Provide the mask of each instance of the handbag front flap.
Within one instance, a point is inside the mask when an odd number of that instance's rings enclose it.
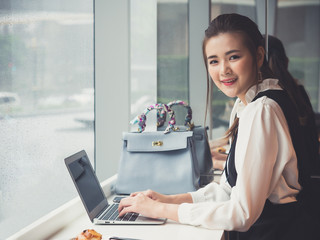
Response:
[[[165,134],[161,131],[156,132],[141,132],[143,133],[127,132],[123,133],[123,139],[126,143],[127,151],[132,152],[152,152],[171,151],[185,149],[188,147],[188,138],[192,137],[193,132],[187,131],[189,132],[172,132]]]

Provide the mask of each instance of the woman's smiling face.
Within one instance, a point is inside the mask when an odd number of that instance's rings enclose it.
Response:
[[[222,92],[229,97],[239,97],[246,105],[245,94],[249,88],[257,83],[257,71],[258,67],[249,50],[244,44],[243,35],[239,33],[221,33],[216,36],[209,38],[205,47],[206,58],[207,56],[208,71],[213,81]]]

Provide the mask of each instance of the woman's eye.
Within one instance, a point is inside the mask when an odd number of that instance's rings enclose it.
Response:
[[[237,55],[233,55],[230,57],[230,61],[231,60],[239,59],[241,57]]]
[[[215,60],[212,60],[208,63],[213,64],[215,64],[219,61]]]

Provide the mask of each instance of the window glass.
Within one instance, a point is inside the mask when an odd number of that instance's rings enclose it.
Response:
[[[94,77],[93,54],[93,2],[88,0],[35,0],[31,1],[9,0],[1,0],[0,5],[0,145],[0,239],[4,239],[71,199],[77,195],[71,179],[64,164],[64,158],[85,148],[92,162],[94,159],[94,130],[93,126],[94,112]]]
[[[150,105],[156,102],[156,70],[157,38],[156,40],[157,32],[157,4],[156,0],[151,0],[147,1],[141,0],[132,0],[130,3],[130,74],[131,110],[131,119],[140,114]],[[147,129],[152,128],[153,124],[155,128],[155,120],[151,117],[155,114],[151,113],[147,116],[148,120]],[[133,132],[137,129],[137,125],[133,125],[132,128]]]
[[[163,103],[167,103],[173,100],[183,100],[188,102],[189,98],[188,79],[188,47],[188,0],[158,0],[157,9],[157,101]],[[177,124],[183,124],[184,118],[186,114],[185,109],[175,108]]]
[[[235,100],[233,100],[228,97],[222,92],[213,84],[212,99],[212,108],[213,134],[214,138],[222,137],[229,126],[229,120],[231,111]],[[236,13],[247,16],[254,21],[257,22],[256,15],[256,5],[255,0],[242,0],[234,2],[230,1],[216,0],[211,0],[211,20],[221,14],[230,13]]]
[[[157,102],[162,103],[166,103],[178,99],[188,101],[188,0],[154,0],[150,1],[138,0],[131,0],[130,5],[130,65],[131,119],[142,113],[149,105]],[[155,113],[149,113],[147,123],[146,131],[155,129]],[[177,120],[184,120],[184,116],[179,116],[180,111],[185,115],[180,108],[176,113]],[[136,125],[133,125],[131,130],[136,130]]]
[[[320,112],[319,99],[320,92],[319,84],[320,48],[320,31],[319,27],[320,19],[320,0],[307,1],[279,0],[278,3],[275,19],[277,19],[275,26],[275,34],[283,43],[286,50],[286,53],[289,58],[289,70],[294,77],[304,86],[310,98],[314,111]]]

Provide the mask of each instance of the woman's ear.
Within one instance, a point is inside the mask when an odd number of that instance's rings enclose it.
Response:
[[[265,51],[263,47],[261,46],[259,46],[257,50],[257,63],[259,70],[263,64],[265,55]]]

